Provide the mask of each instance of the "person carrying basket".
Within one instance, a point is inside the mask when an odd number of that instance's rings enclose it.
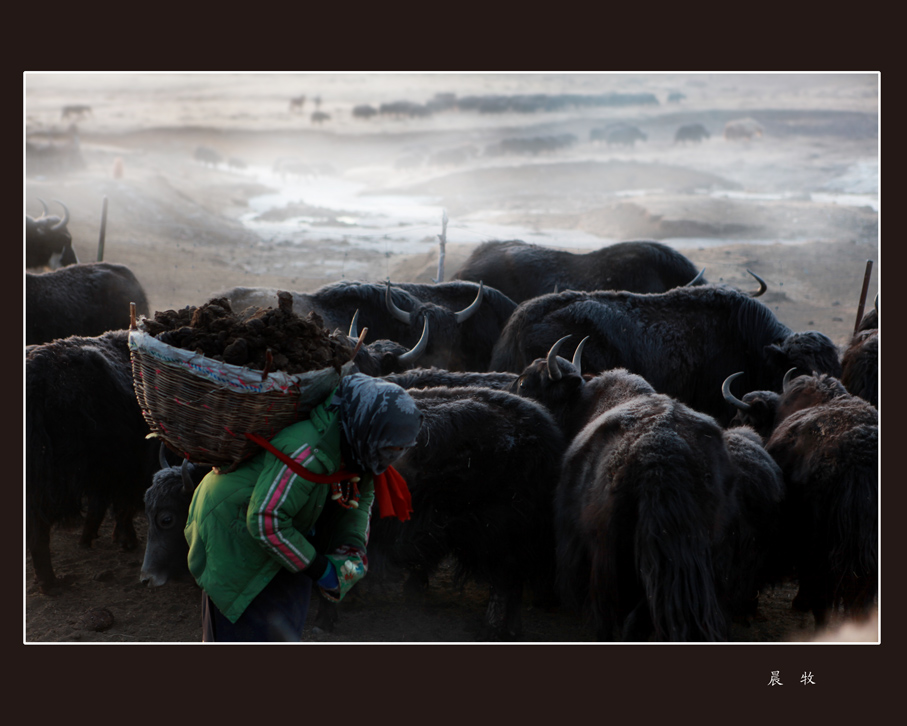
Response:
[[[185,529],[189,569],[202,590],[203,642],[302,640],[313,583],[326,598],[337,603],[366,573],[368,565],[366,549],[373,505],[377,499],[381,516],[395,516],[405,521],[413,510],[404,479],[390,465],[415,444],[423,416],[403,387],[356,372],[343,378],[335,390],[304,419],[285,428],[270,440],[246,434],[265,449],[229,473],[209,472],[194,492]]]

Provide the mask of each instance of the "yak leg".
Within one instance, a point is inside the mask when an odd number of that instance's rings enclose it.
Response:
[[[89,501],[81,536],[79,544],[83,547],[91,547],[93,540],[98,536],[100,528],[106,514],[107,507],[107,503],[97,498],[92,498]]]
[[[510,641],[519,640],[522,636],[521,606],[522,602],[522,584],[512,584],[506,586],[492,585],[490,589],[490,596],[485,615],[481,637],[482,640]]]
[[[50,524],[42,520],[38,520],[29,527],[27,534],[27,547],[32,557],[32,561],[35,571],[35,580],[38,584],[40,591],[44,594],[49,595],[58,594],[60,584],[55,575],[53,570],[50,551]]]
[[[117,507],[115,513],[115,524],[113,534],[113,541],[121,545],[124,550],[129,551],[136,549],[138,542],[137,534],[134,525],[134,519],[136,512],[136,508],[130,504],[122,507]]]

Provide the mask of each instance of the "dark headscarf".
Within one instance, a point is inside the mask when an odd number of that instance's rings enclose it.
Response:
[[[387,447],[414,447],[422,422],[422,415],[411,396],[399,385],[356,372],[342,379],[331,405],[340,407],[340,421],[354,464],[361,469],[381,475],[403,452],[388,451]]]

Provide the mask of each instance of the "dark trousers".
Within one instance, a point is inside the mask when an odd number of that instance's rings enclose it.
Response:
[[[231,623],[219,610],[203,590],[202,595],[202,620],[203,642],[260,642],[301,641],[306,620],[312,588],[312,579],[302,572],[294,573],[281,568],[271,581],[251,603],[235,623]]]

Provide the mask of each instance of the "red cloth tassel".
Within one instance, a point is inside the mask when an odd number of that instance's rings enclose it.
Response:
[[[375,485],[375,496],[378,503],[381,517],[395,516],[401,521],[408,521],[413,510],[410,493],[405,480],[394,467],[390,466],[385,472],[374,477]]]

